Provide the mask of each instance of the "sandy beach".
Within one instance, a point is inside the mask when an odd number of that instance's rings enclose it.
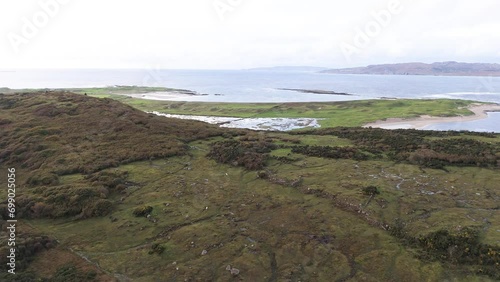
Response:
[[[208,96],[208,94],[188,94],[181,92],[174,91],[170,91],[168,92],[151,92],[147,93],[129,94],[124,94],[122,95],[128,96],[134,98],[163,101],[173,101],[176,99],[190,97]]]
[[[444,117],[439,117],[424,115],[417,118],[406,119],[400,118],[391,118],[384,120],[380,120],[372,123],[366,124],[362,127],[369,127],[389,129],[423,129],[430,125],[451,122],[464,122],[478,120],[482,119],[487,118],[487,112],[500,112],[500,104],[474,104],[467,108],[475,114],[468,116]]]

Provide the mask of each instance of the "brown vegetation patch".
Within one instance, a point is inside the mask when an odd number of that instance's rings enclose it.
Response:
[[[16,165],[31,171],[39,169],[60,175],[76,173],[89,173],[135,161],[179,155],[187,153],[186,142],[222,134],[222,129],[199,122],[160,117],[140,111],[110,99],[100,99],[64,92],[39,92],[8,95],[0,95],[0,109],[10,118],[0,124],[2,135],[0,142],[0,161],[8,165]]]

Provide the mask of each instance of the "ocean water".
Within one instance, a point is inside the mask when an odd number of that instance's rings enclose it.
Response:
[[[500,77],[454,77],[420,76],[364,75],[341,75],[310,72],[246,70],[19,70],[15,71],[0,71],[0,87],[21,88],[52,88],[91,87],[121,85],[161,86],[187,89],[210,95],[195,97],[186,97],[185,100],[229,102],[281,102],[332,101],[388,97],[395,98],[446,98],[467,99],[500,103]],[[277,88],[293,88],[326,90],[349,93],[354,96],[323,95],[299,93],[292,91],[277,90]]]
[[[500,77],[463,77],[417,76],[365,75],[343,75],[301,71],[256,70],[93,70],[37,70],[0,71],[0,87],[19,88],[54,88],[93,87],[119,85],[161,86],[194,90],[204,96],[188,96],[174,100],[217,102],[292,102],[335,101],[387,98],[415,98],[419,99],[448,98],[500,103]],[[294,91],[280,90],[277,88],[289,88],[325,90],[353,94],[350,96],[299,93]],[[496,115],[491,115],[479,126],[490,131],[499,131],[500,125]],[[479,128],[475,122],[467,122],[456,125],[458,129]]]

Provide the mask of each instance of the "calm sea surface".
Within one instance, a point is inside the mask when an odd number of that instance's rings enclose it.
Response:
[[[458,77],[367,75],[341,75],[310,72],[288,71],[238,70],[152,70],[32,70],[0,71],[0,87],[19,88],[55,88],[90,87],[123,85],[161,86],[193,90],[206,95],[181,98],[175,100],[222,102],[291,102],[336,101],[385,98],[448,98],[500,103],[500,77]],[[445,129],[493,131],[500,132],[500,114],[490,114],[487,120],[438,125],[428,129]],[[276,88],[292,88],[326,90],[353,94],[350,96],[307,94],[292,91],[278,90]]]

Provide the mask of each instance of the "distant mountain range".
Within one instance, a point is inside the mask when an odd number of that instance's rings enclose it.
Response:
[[[389,64],[371,65],[364,67],[322,70],[321,73],[344,74],[367,74],[390,75],[424,75],[447,76],[500,76],[500,64],[478,63],[466,63],[450,61],[451,62],[438,62],[430,64],[416,62],[410,63]]]

